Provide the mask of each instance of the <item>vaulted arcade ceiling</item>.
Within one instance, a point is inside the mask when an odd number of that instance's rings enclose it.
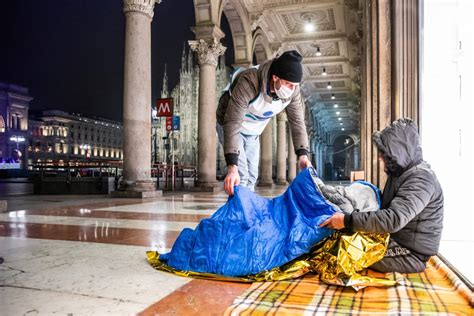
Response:
[[[283,51],[293,49],[297,50],[303,55],[304,75],[304,82],[302,90],[311,115],[326,132],[337,135],[344,127],[344,133],[359,132],[360,76],[361,48],[359,44],[361,36],[361,14],[358,10],[359,0],[228,0],[224,7],[224,13],[228,18],[234,36],[243,33],[247,28],[254,32],[262,32],[267,39],[271,50],[276,55]],[[234,47],[236,42],[234,37]]]

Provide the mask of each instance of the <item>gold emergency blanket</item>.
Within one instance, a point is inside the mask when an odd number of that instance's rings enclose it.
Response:
[[[147,251],[148,261],[155,269],[172,273],[181,276],[227,281],[242,282],[277,281],[297,278],[311,272],[319,275],[322,281],[329,284],[346,286],[350,286],[357,290],[366,286],[395,286],[396,281],[360,275],[358,272],[370,266],[383,258],[388,244],[389,234],[357,232],[352,234],[347,234],[336,232],[313,248],[311,252],[303,255],[279,267],[253,275],[238,277],[229,277],[221,275],[177,270],[168,266],[160,261],[158,251]]]

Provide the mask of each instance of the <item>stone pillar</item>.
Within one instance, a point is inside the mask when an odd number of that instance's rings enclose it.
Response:
[[[261,157],[260,166],[260,178],[258,186],[263,187],[273,187],[272,170],[272,134],[273,136],[272,129],[272,122],[269,122],[261,135],[260,142],[261,146],[261,150],[260,159]]]
[[[329,162],[331,164],[331,168],[329,169],[327,173],[329,174],[329,179],[325,179],[328,180],[335,180],[334,177],[334,169],[333,150],[333,146],[331,145],[326,145],[324,149],[326,156],[325,154],[325,158],[328,160],[325,162]]]
[[[206,41],[202,39],[195,41],[189,41],[190,48],[197,54],[198,63],[200,68],[199,77],[199,97],[198,120],[198,162],[197,166],[198,178],[196,186],[202,189],[211,189],[217,186],[216,175],[216,132],[215,128],[216,124],[216,88],[216,67],[218,63],[218,57],[224,53],[225,48],[215,37],[212,40]]]
[[[288,182],[292,182],[296,176],[297,164],[297,158],[294,149],[293,141],[291,131],[291,129],[288,129]]]
[[[288,183],[286,180],[286,113],[282,112],[282,113],[278,114],[277,119],[277,185],[287,185]]]
[[[419,125],[419,74],[419,20],[420,16],[419,5],[419,0],[411,1],[391,1],[392,9],[392,33],[393,37],[392,44],[392,106],[394,112],[392,116],[393,120],[403,117],[410,117]]]
[[[151,152],[151,35],[151,26],[154,4],[160,1],[150,0],[124,0],[124,13],[126,18],[125,35],[124,89],[123,104],[123,123],[124,127],[123,140],[123,181],[120,189],[130,193],[130,197],[140,197],[154,196],[156,188],[155,182],[151,178],[151,168],[150,164]],[[142,192],[151,192],[146,196]]]
[[[362,60],[362,77],[361,128],[361,151],[366,180],[382,188],[386,178],[382,163],[378,160],[376,147],[372,140],[372,136],[373,132],[383,129],[392,121],[391,94],[391,12],[389,0],[368,0],[362,2],[364,9],[364,23],[363,37],[364,57]]]
[[[359,170],[360,168],[360,143],[359,143],[354,146],[354,168],[355,170]]]
[[[320,171],[321,169],[320,176],[323,177],[326,173],[326,163],[328,162],[327,159],[327,146],[324,142],[324,144],[322,144],[318,154],[320,158],[319,157],[320,165]]]
[[[315,147],[315,153],[316,157],[315,162],[316,160],[316,166],[315,166],[319,176],[322,178],[324,177],[322,162],[322,154],[321,156],[322,149],[321,151],[322,146],[319,142]]]

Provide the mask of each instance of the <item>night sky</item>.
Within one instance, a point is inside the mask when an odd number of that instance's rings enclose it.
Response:
[[[26,86],[35,99],[30,104],[32,109],[58,109],[122,121],[122,107],[125,17],[123,13],[123,2],[118,0],[16,0],[3,3],[0,15],[0,34],[2,41],[0,52],[0,81]],[[164,0],[155,7],[155,13],[152,24],[152,96],[155,101],[161,90],[164,64],[167,63],[170,89],[177,83],[182,51],[184,43],[195,38],[191,30],[195,23],[193,0]],[[222,42],[227,47],[226,64],[231,64],[233,59],[230,34],[227,20],[222,18],[222,28],[227,35]]]

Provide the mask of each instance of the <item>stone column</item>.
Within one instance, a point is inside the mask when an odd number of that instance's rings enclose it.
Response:
[[[354,168],[355,170],[359,170],[360,168],[360,143],[354,146]]]
[[[362,167],[365,172],[366,180],[380,187],[384,185],[386,176],[383,170],[383,166],[378,160],[376,147],[372,140],[372,136],[373,132],[383,129],[392,121],[393,117],[391,102],[392,97],[391,90],[391,43],[391,12],[389,0],[368,0],[362,2],[364,7],[363,11],[364,17],[363,42],[364,52],[362,62],[362,74],[361,109],[361,151],[363,164]]]
[[[321,162],[321,146],[318,142],[315,146],[315,151],[314,149],[315,157],[315,167],[318,173],[321,178],[323,177],[323,172]]]
[[[325,167],[326,162],[327,162],[325,158],[327,158],[326,154],[326,150],[327,146],[324,144],[322,144],[320,149],[318,152],[319,159],[320,163],[320,168],[318,169],[322,171],[318,172],[320,173],[320,177],[323,178],[326,172],[326,165]]]
[[[149,196],[153,196],[156,189],[155,183],[151,178],[151,168],[150,164],[151,152],[151,36],[151,26],[154,4],[161,1],[149,0],[124,0],[124,13],[126,18],[125,35],[124,89],[123,118],[124,129],[123,138],[123,172],[124,180],[120,189],[130,192],[130,197],[146,197],[141,192],[150,192]]]
[[[391,71],[392,79],[392,106],[394,113],[391,115],[393,120],[403,117],[411,117],[419,126],[420,120],[418,104],[419,104],[419,88],[420,84],[419,75],[419,21],[420,17],[419,4],[420,0],[412,1],[391,1],[391,26],[393,38],[392,43],[392,67]]]
[[[286,180],[286,113],[282,112],[282,113],[278,114],[277,119],[277,185],[287,185],[288,183]]]
[[[218,57],[224,53],[225,49],[217,39],[213,38],[212,40],[208,41],[201,39],[197,41],[189,41],[190,48],[197,54],[198,63],[200,68],[199,77],[199,97],[198,120],[198,163],[197,165],[198,179],[196,186],[202,189],[211,189],[217,186],[216,175],[216,132],[215,128],[216,124],[216,87],[216,67],[218,63]]]
[[[258,186],[263,187],[273,187],[272,170],[272,134],[273,136],[272,129],[272,122],[269,122],[263,132],[260,139],[261,144],[260,165],[260,178]]]
[[[296,176],[297,164],[297,158],[294,149],[293,141],[291,131],[289,128],[288,133],[288,182],[292,182]]]

